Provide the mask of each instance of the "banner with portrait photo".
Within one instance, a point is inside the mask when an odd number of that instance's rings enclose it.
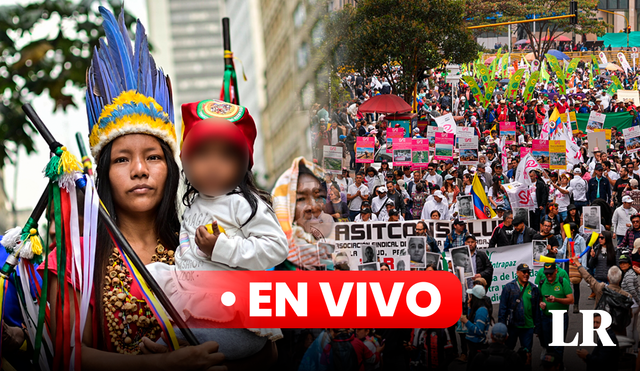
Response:
[[[443,270],[442,261],[442,255],[439,253],[426,252],[426,265],[434,267],[435,270]]]
[[[476,273],[471,260],[471,255],[469,247],[467,245],[455,248],[449,250],[451,257],[452,264],[455,271],[460,268],[464,268],[464,277],[473,277]]]
[[[547,251],[548,241],[546,240],[532,240],[533,258],[533,266],[538,268],[544,266],[544,262],[541,262],[541,256],[548,256],[548,249]]]
[[[529,208],[523,207],[516,207],[514,208],[513,209],[513,215],[514,219],[519,218],[524,219],[525,223],[525,225],[531,227],[529,220],[529,216],[530,216],[529,212]]]
[[[599,233],[601,232],[601,211],[599,206],[583,206],[583,220],[584,234]]]
[[[374,161],[375,137],[357,137],[356,150],[356,163],[373,163]]]
[[[478,138],[476,135],[471,137],[460,137],[458,144],[460,155],[460,163],[463,165],[478,165]]]
[[[323,166],[326,172],[332,174],[340,174],[342,167],[342,160],[343,148],[335,146],[329,146],[325,145],[323,148]]]
[[[412,154],[413,140],[410,138],[393,138],[393,166],[410,166],[412,163]]]
[[[594,112],[596,111],[591,111],[589,117],[586,127],[586,131],[588,132],[592,132],[596,129],[603,129],[606,118],[606,116],[604,113]]]
[[[453,157],[454,138],[454,134],[448,133],[435,133],[435,160],[443,160],[452,159]]]
[[[500,134],[504,141],[505,145],[510,145],[516,141],[516,123],[514,122],[501,122],[500,125]]]
[[[389,127],[388,129],[387,127],[387,140],[386,153],[390,153],[389,154],[393,152],[393,139],[396,138],[400,138],[404,137],[404,129],[402,128],[393,128]]]
[[[534,158],[541,167],[547,169],[550,167],[549,158],[549,140],[535,139],[532,142],[532,154]]]
[[[628,153],[634,153],[640,151],[640,126],[635,126],[623,129],[623,135],[626,149]]]
[[[566,154],[567,150],[566,141],[564,140],[549,140],[549,147],[550,169],[561,170],[566,170],[567,166],[567,158]]]
[[[458,211],[459,219],[464,220],[471,220],[476,219],[474,210],[473,197],[472,195],[462,196],[458,195],[457,199],[458,205]]]

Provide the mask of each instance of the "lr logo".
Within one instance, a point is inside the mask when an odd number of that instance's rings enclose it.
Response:
[[[583,329],[582,331],[583,341],[579,346],[594,346],[598,345],[594,341],[594,333],[597,333],[600,340],[604,346],[616,346],[609,336],[606,330],[612,323],[611,315],[607,312],[602,310],[579,310],[583,315]],[[567,312],[563,310],[550,310],[552,317],[552,342],[548,345],[557,347],[560,346],[578,346],[578,333],[571,342],[564,342],[564,314]],[[600,315],[601,322],[597,329],[594,326],[594,316],[596,313]]]

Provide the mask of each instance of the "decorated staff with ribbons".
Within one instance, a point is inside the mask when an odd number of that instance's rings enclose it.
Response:
[[[117,21],[111,12],[100,6],[107,41],[100,40],[87,75],[87,109],[90,133],[90,149],[97,163],[96,176],[97,198],[90,179],[86,180],[83,230],[81,235],[75,180],[82,177],[80,164],[62,147],[55,148],[54,156],[46,169],[46,175],[52,180],[50,193],[52,222],[55,226],[55,239],[42,267],[43,282],[40,305],[40,319],[44,317],[47,299],[50,307],[49,325],[43,328],[39,320],[35,355],[41,341],[40,334],[48,334],[55,345],[52,368],[104,370],[141,368],[156,369],[166,368],[199,369],[221,364],[224,358],[215,342],[179,349],[171,353],[130,357],[129,354],[166,352],[166,346],[154,343],[162,333],[167,334],[169,349],[178,349],[178,344],[167,316],[128,254],[124,254],[120,241],[103,223],[96,223],[100,199],[117,226],[117,232],[126,238],[136,257],[146,265],[157,260],[171,265],[178,240],[179,221],[176,208],[179,170],[174,158],[177,148],[170,80],[157,67],[149,52],[144,27],[137,21],[135,46],[131,45],[122,13]]]

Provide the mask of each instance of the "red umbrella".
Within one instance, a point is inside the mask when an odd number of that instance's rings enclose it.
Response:
[[[390,114],[410,112],[413,108],[401,98],[395,95],[389,94],[379,94],[361,104],[358,110],[364,113],[379,113]]]

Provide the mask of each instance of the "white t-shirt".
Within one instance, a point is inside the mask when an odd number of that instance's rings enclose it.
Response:
[[[384,208],[385,204],[388,199],[388,195],[385,195],[385,197],[381,199],[380,198],[379,196],[374,197],[371,201],[371,206],[373,214],[377,213]]]
[[[350,196],[355,195],[359,190],[361,195],[365,196],[369,195],[369,190],[367,186],[363,183],[359,187],[354,183],[348,187],[348,195]],[[349,209],[352,211],[360,211],[362,203],[362,198],[359,196],[352,199],[349,204]]]
[[[565,194],[561,192],[557,188],[554,194],[555,198],[555,202],[558,204],[558,208],[559,212],[562,212],[567,211],[567,208],[570,203],[570,196],[572,191],[573,193],[573,188],[570,186],[564,189],[566,190],[570,193],[569,194]]]
[[[378,219],[376,215],[375,214],[371,214],[370,219],[366,222],[378,221]],[[361,214],[359,214],[354,218],[354,222],[362,222],[362,218]]]
[[[442,187],[442,176],[436,173],[434,174],[436,175],[430,175],[428,172],[427,175],[425,179],[427,182],[435,184],[440,188]]]
[[[609,178],[615,182],[616,180],[620,178],[620,175],[616,172],[612,170],[611,169],[608,173]]]
[[[347,194],[348,188],[350,185],[354,183],[353,179],[344,177],[340,180],[337,176],[333,179],[338,185],[340,189],[341,193]]]
[[[587,201],[586,195],[587,189],[587,181],[583,179],[578,175],[574,175],[573,179],[570,182],[570,186],[573,191],[574,201]]]

